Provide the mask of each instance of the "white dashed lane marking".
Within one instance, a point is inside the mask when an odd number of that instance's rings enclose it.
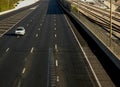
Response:
[[[30,52],[33,53],[34,47],[32,47]]]
[[[56,28],[53,29],[56,30]]]
[[[55,48],[57,51],[57,44],[55,44]]]
[[[56,52],[58,52],[58,48],[57,44],[55,44],[55,48]]]
[[[38,37],[38,34],[36,34],[36,37]]]
[[[27,24],[27,28],[29,25],[30,24]]]
[[[41,21],[44,22],[44,19]]]
[[[6,51],[7,53],[9,50],[9,48],[7,48]]]
[[[61,81],[60,80],[58,75],[57,78],[57,82]]]
[[[42,26],[42,24],[39,25]]]
[[[58,67],[58,60],[56,60],[56,67]]]
[[[37,29],[40,30],[40,28]]]
[[[18,34],[17,38],[21,37],[19,36]]]
[[[53,24],[56,25],[56,23]]]
[[[23,75],[25,73],[26,69],[27,68],[23,68],[22,73]]]
[[[55,35],[55,39],[57,37],[56,33]]]

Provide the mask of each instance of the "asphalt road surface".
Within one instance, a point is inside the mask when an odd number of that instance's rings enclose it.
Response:
[[[98,85],[97,84],[91,73],[87,68],[84,62],[84,57],[82,52],[72,32],[65,16],[65,15],[60,7],[55,0],[40,0],[39,4],[36,8],[32,8],[35,10],[32,12],[12,29],[0,38],[0,87],[95,87]],[[16,27],[18,27],[19,26],[24,26],[26,30],[26,34],[23,36],[16,36],[14,33]]]

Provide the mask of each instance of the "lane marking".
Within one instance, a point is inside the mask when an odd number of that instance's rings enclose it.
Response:
[[[9,48],[7,48],[6,51],[7,53],[9,50]]]
[[[58,52],[58,48],[57,44],[55,44],[55,48],[56,52]]]
[[[50,82],[50,78],[51,72],[50,74],[50,69],[51,65],[50,67],[51,63],[51,58],[53,54],[53,52],[52,48],[49,48],[48,59],[47,58],[48,64],[48,66],[47,71],[48,69],[47,78],[47,87],[51,87],[49,86],[50,84],[49,85]]]
[[[30,24],[27,24],[27,28],[29,25]]]
[[[57,37],[56,33],[55,35],[55,39]]]
[[[52,17],[55,19],[56,19],[56,16]]]
[[[54,22],[56,22],[56,19],[54,19]]]
[[[37,29],[40,30],[40,28]]]
[[[13,23],[13,27],[12,25],[8,30],[7,29],[4,33],[0,34],[0,38],[1,37],[10,30],[16,25],[19,23],[32,12],[34,12],[32,11],[30,12],[29,12],[24,16],[17,22],[14,24]]]
[[[25,61],[27,61],[27,58],[25,58]]]
[[[42,24],[39,25],[42,26]]]
[[[56,23],[53,24],[56,25]]]
[[[39,6],[34,6],[36,7],[29,8],[31,9],[35,9]]]
[[[58,60],[56,60],[56,67],[58,67]]]
[[[55,44],[55,48],[57,51],[57,44]]]
[[[23,75],[25,73],[26,69],[27,68],[23,68],[22,73]]]
[[[30,52],[33,53],[34,47],[32,47]]]
[[[36,37],[38,37],[38,34],[36,34]]]
[[[29,21],[32,22],[32,20]]]
[[[97,77],[97,75],[95,73],[93,67],[92,69],[92,65],[91,65],[89,60],[85,52],[84,51],[82,46],[77,37],[72,28],[72,27],[67,19],[68,18],[64,15],[65,18],[67,23],[69,26],[77,42],[79,46],[83,53],[83,54],[85,57],[88,63],[93,74],[99,86],[99,87],[103,87],[102,86],[100,82]]]
[[[56,30],[56,27],[53,29]]]
[[[59,76],[57,76],[57,82],[61,81],[59,80]]]
[[[18,85],[17,87],[21,87],[21,80],[20,82],[19,80]]]
[[[19,36],[18,34],[17,38],[21,37]]]
[[[41,21],[44,22],[44,19]]]

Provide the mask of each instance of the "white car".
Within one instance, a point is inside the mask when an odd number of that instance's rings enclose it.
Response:
[[[17,27],[16,31],[15,29],[15,34],[18,35],[24,35],[25,33],[25,28],[23,27]]]

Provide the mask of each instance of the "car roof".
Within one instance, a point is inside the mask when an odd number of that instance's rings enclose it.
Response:
[[[17,27],[17,29],[24,29],[24,27]]]

